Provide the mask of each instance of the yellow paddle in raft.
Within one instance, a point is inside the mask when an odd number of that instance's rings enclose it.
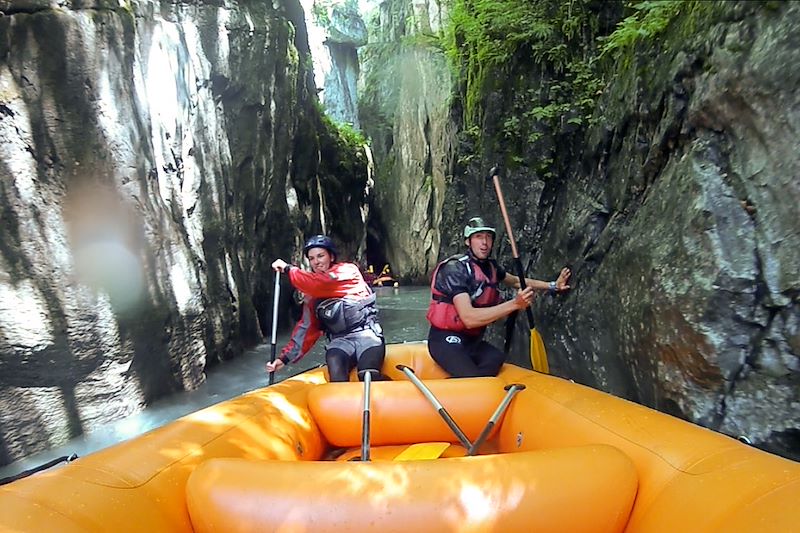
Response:
[[[433,460],[440,457],[445,450],[450,447],[450,443],[446,442],[429,442],[427,443],[419,443],[413,444],[404,449],[401,453],[394,457],[393,461]]]
[[[521,262],[511,226],[499,180],[498,171],[497,167],[493,167],[490,171],[490,177],[493,182],[503,218],[506,230],[511,246],[516,274],[520,281],[520,288],[524,288],[525,273]],[[531,362],[534,370],[545,373],[549,373],[549,366],[546,351],[542,338],[536,329],[532,310],[529,306],[526,311],[530,328],[530,352]]]

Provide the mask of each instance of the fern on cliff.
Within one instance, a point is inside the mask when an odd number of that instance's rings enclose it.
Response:
[[[499,91],[505,95],[506,117],[496,117],[505,151],[522,150],[524,144],[538,143],[548,137],[545,132],[563,123],[577,125],[585,122],[594,106],[594,99],[599,87],[599,78],[593,72],[592,61],[597,55],[598,44],[595,38],[598,28],[597,6],[588,0],[454,0],[451,10],[451,21],[447,35],[447,52],[462,77],[465,89],[463,103],[465,129],[482,123],[485,95],[491,91]],[[515,84],[512,88],[502,86],[497,80]]]
[[[615,31],[606,38],[600,38],[604,43],[600,52],[600,57],[631,46],[639,40],[651,38],[661,33],[688,2],[684,0],[650,0],[628,4],[635,12],[619,22]]]

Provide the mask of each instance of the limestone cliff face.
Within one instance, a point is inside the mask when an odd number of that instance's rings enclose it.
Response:
[[[333,0],[324,3],[311,0],[304,0],[309,38],[315,70],[316,83],[321,89],[320,98],[328,115],[336,122],[351,125],[356,131],[360,129],[357,98],[357,84],[359,73],[358,48],[367,43],[367,32],[365,23],[360,14],[356,0]]]
[[[371,15],[370,42],[361,50],[363,86],[360,95],[360,110],[364,132],[372,139],[377,169],[375,189],[375,205],[368,229],[373,238],[370,242],[392,266],[394,272],[406,279],[424,282],[437,261],[440,244],[440,225],[445,185],[451,172],[454,149],[455,129],[449,110],[453,84],[450,69],[441,50],[426,43],[426,37],[439,30],[442,14],[439,8],[428,8],[428,4],[401,0],[387,0]]]
[[[534,309],[555,373],[587,383],[733,435],[747,435],[756,445],[800,458],[800,221],[800,167],[796,136],[800,121],[800,42],[800,5],[792,2],[765,6],[744,2],[721,4],[720,16],[705,28],[682,32],[680,19],[658,43],[636,48],[605,90],[596,114],[604,120],[584,136],[565,129],[553,141],[550,153],[525,153],[526,162],[503,175],[503,182],[523,258],[534,257],[530,275],[551,280],[561,265],[570,264],[574,271],[574,288],[567,296],[539,298]],[[482,152],[483,163],[465,167],[448,193],[448,205],[464,205],[445,217],[445,244],[458,248],[458,219],[464,212],[483,211],[500,220],[492,190],[481,182],[481,175],[503,154]],[[501,129],[492,119],[509,111],[499,94],[487,95],[486,129],[489,135]],[[559,174],[542,182],[531,169],[542,156],[553,157]],[[519,322],[515,352],[527,357],[526,325]],[[502,241],[497,252],[504,259],[511,255]]]
[[[207,365],[257,343],[270,322],[272,276],[268,265],[276,256],[291,258],[304,234],[320,230],[322,218],[358,219],[363,197],[326,204],[327,176],[336,175],[336,167],[319,168],[322,155],[341,162],[336,143],[326,139],[317,109],[301,7],[295,2],[232,1],[139,1],[122,4],[116,1],[64,2],[29,0],[0,2],[0,164],[0,463],[4,463],[136,411],[158,396],[199,385]],[[338,183],[338,187],[365,188],[365,169]]]

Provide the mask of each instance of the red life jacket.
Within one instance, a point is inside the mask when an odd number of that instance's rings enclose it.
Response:
[[[497,270],[491,262],[491,276],[487,277],[478,264],[468,255],[457,256],[449,258],[439,263],[433,273],[431,284],[432,299],[426,316],[430,323],[437,328],[476,336],[482,333],[485,327],[467,328],[461,320],[453,303],[452,297],[443,293],[436,288],[436,278],[442,265],[452,260],[460,261],[465,264],[468,273],[472,279],[469,296],[474,307],[490,307],[498,304],[501,300],[498,288]]]

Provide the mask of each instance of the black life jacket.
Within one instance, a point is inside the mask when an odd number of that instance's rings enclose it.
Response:
[[[357,300],[350,298],[331,298],[320,301],[316,306],[316,314],[324,331],[329,335],[340,336],[369,326],[376,321],[378,312],[375,306],[376,295],[373,291],[368,297]]]

